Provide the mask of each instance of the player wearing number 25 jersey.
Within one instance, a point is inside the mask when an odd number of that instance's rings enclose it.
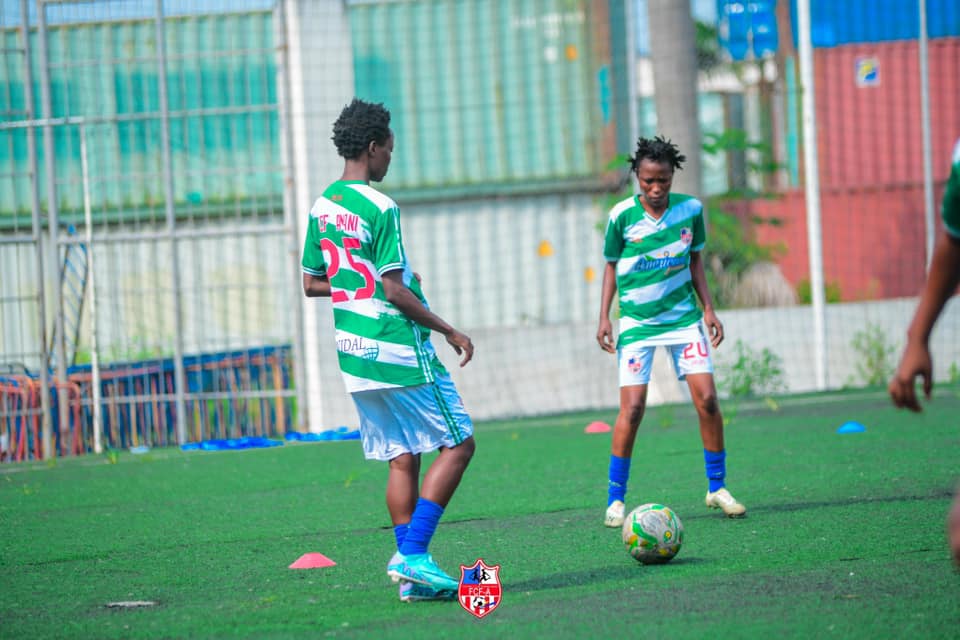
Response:
[[[333,127],[335,147],[345,161],[343,175],[326,189],[310,210],[302,260],[304,293],[309,297],[331,297],[339,362],[345,384],[357,407],[363,451],[366,458],[389,461],[386,501],[394,529],[397,550],[387,563],[387,575],[400,584],[400,601],[454,600],[459,583],[440,569],[427,549],[443,513],[475,451],[472,423],[450,376],[437,357],[430,340],[431,331],[440,333],[461,358],[461,367],[473,357],[473,342],[430,310],[404,250],[398,204],[369,184],[381,181],[388,171],[395,143],[388,111],[381,105],[354,99],[341,113]],[[439,450],[438,454],[420,484],[421,453]]]
[[[413,275],[404,251],[400,230],[400,211],[393,200],[362,181],[339,180],[329,186],[310,211],[302,264],[305,273],[329,279],[331,290],[339,362],[347,390],[353,392],[382,388],[411,386],[433,382],[436,374],[446,374],[429,341],[430,329],[411,321],[386,299],[381,274],[395,270],[400,272],[403,284],[427,307],[419,282]]]
[[[746,510],[725,487],[726,472],[723,427],[713,376],[713,366],[702,324],[706,324],[714,348],[723,340],[723,328],[713,310],[701,256],[706,240],[702,203],[691,196],[670,193],[674,171],[680,168],[685,158],[669,140],[639,138],[635,156],[630,159],[641,193],[620,202],[611,210],[605,232],[604,255],[606,261],[601,294],[600,320],[596,337],[601,348],[618,356],[620,387],[620,409],[613,431],[609,469],[607,509],[603,524],[619,528],[624,520],[625,496],[634,442],[644,411],[655,349],[662,346],[670,353],[678,378],[687,382],[698,414],[708,486],[705,502],[708,507],[721,509],[729,517],[743,516]],[[620,310],[619,337],[615,344],[609,316],[613,299],[618,289]],[[704,308],[697,307],[697,296]]]

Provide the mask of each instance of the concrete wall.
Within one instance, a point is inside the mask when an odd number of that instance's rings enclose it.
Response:
[[[608,409],[618,406],[617,358],[600,350],[594,338],[596,329],[594,322],[580,322],[557,326],[470,330],[476,349],[474,360],[461,370],[455,354],[442,340],[435,343],[442,360],[449,367],[471,415],[477,420],[588,409]],[[727,339],[714,354],[718,378],[731,365],[735,341],[741,340],[757,352],[767,347],[780,357],[789,393],[815,391],[811,307],[800,306],[785,308],[729,310],[720,313]],[[880,328],[896,351],[892,359],[898,360],[905,332],[916,304],[915,298],[876,302],[827,305],[828,345],[828,385],[830,389],[864,386],[857,373],[857,364],[864,360],[851,345],[855,335],[869,324]],[[960,366],[960,305],[955,298],[948,304],[934,332],[931,347],[934,359],[936,381],[947,380],[952,363]],[[686,401],[686,391],[676,379],[665,353],[660,349],[656,357],[649,398],[650,405]],[[357,424],[348,395],[344,392],[337,410],[345,417],[343,424]]]

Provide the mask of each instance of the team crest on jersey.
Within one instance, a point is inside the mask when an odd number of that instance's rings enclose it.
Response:
[[[682,244],[688,245],[692,243],[693,238],[693,234],[691,229],[685,227],[681,229],[680,237]]]
[[[461,565],[461,577],[458,590],[458,600],[464,609],[478,618],[482,618],[497,608],[501,604],[502,588],[499,579],[500,565],[487,566],[483,560],[478,558],[475,564],[471,566]]]

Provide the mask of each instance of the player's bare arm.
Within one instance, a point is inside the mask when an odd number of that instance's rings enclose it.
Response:
[[[303,273],[303,290],[306,297],[327,297],[331,296],[331,289],[329,281],[326,276],[316,276],[311,274]]]
[[[427,308],[417,296],[403,283],[401,270],[392,270],[382,275],[384,293],[388,301],[399,309],[407,318],[442,334],[458,355],[462,356],[459,366],[464,367],[472,358],[474,347],[469,337],[451,326]]]
[[[897,370],[889,385],[888,389],[895,406],[918,412],[922,410],[915,392],[916,377],[921,377],[925,398],[930,399],[933,385],[931,356],[929,350],[929,338],[934,325],[946,302],[960,282],[960,240],[943,233],[939,237],[934,253],[928,279],[907,333],[907,343]]]
[[[693,287],[701,302],[703,309],[703,320],[708,330],[711,343],[714,348],[718,347],[724,339],[724,332],[723,327],[713,308],[712,299],[710,294],[701,252],[690,252],[690,268]]]
[[[617,289],[616,280],[616,263],[609,262],[605,265],[602,285],[600,315],[596,338],[601,348],[610,353],[616,353],[616,342],[613,336],[612,325],[609,317],[611,304]]]

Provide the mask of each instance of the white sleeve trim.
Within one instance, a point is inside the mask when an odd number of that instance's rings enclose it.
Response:
[[[399,262],[391,263],[378,268],[378,274],[382,275],[387,272],[400,269],[401,271],[403,268],[403,263]]]

